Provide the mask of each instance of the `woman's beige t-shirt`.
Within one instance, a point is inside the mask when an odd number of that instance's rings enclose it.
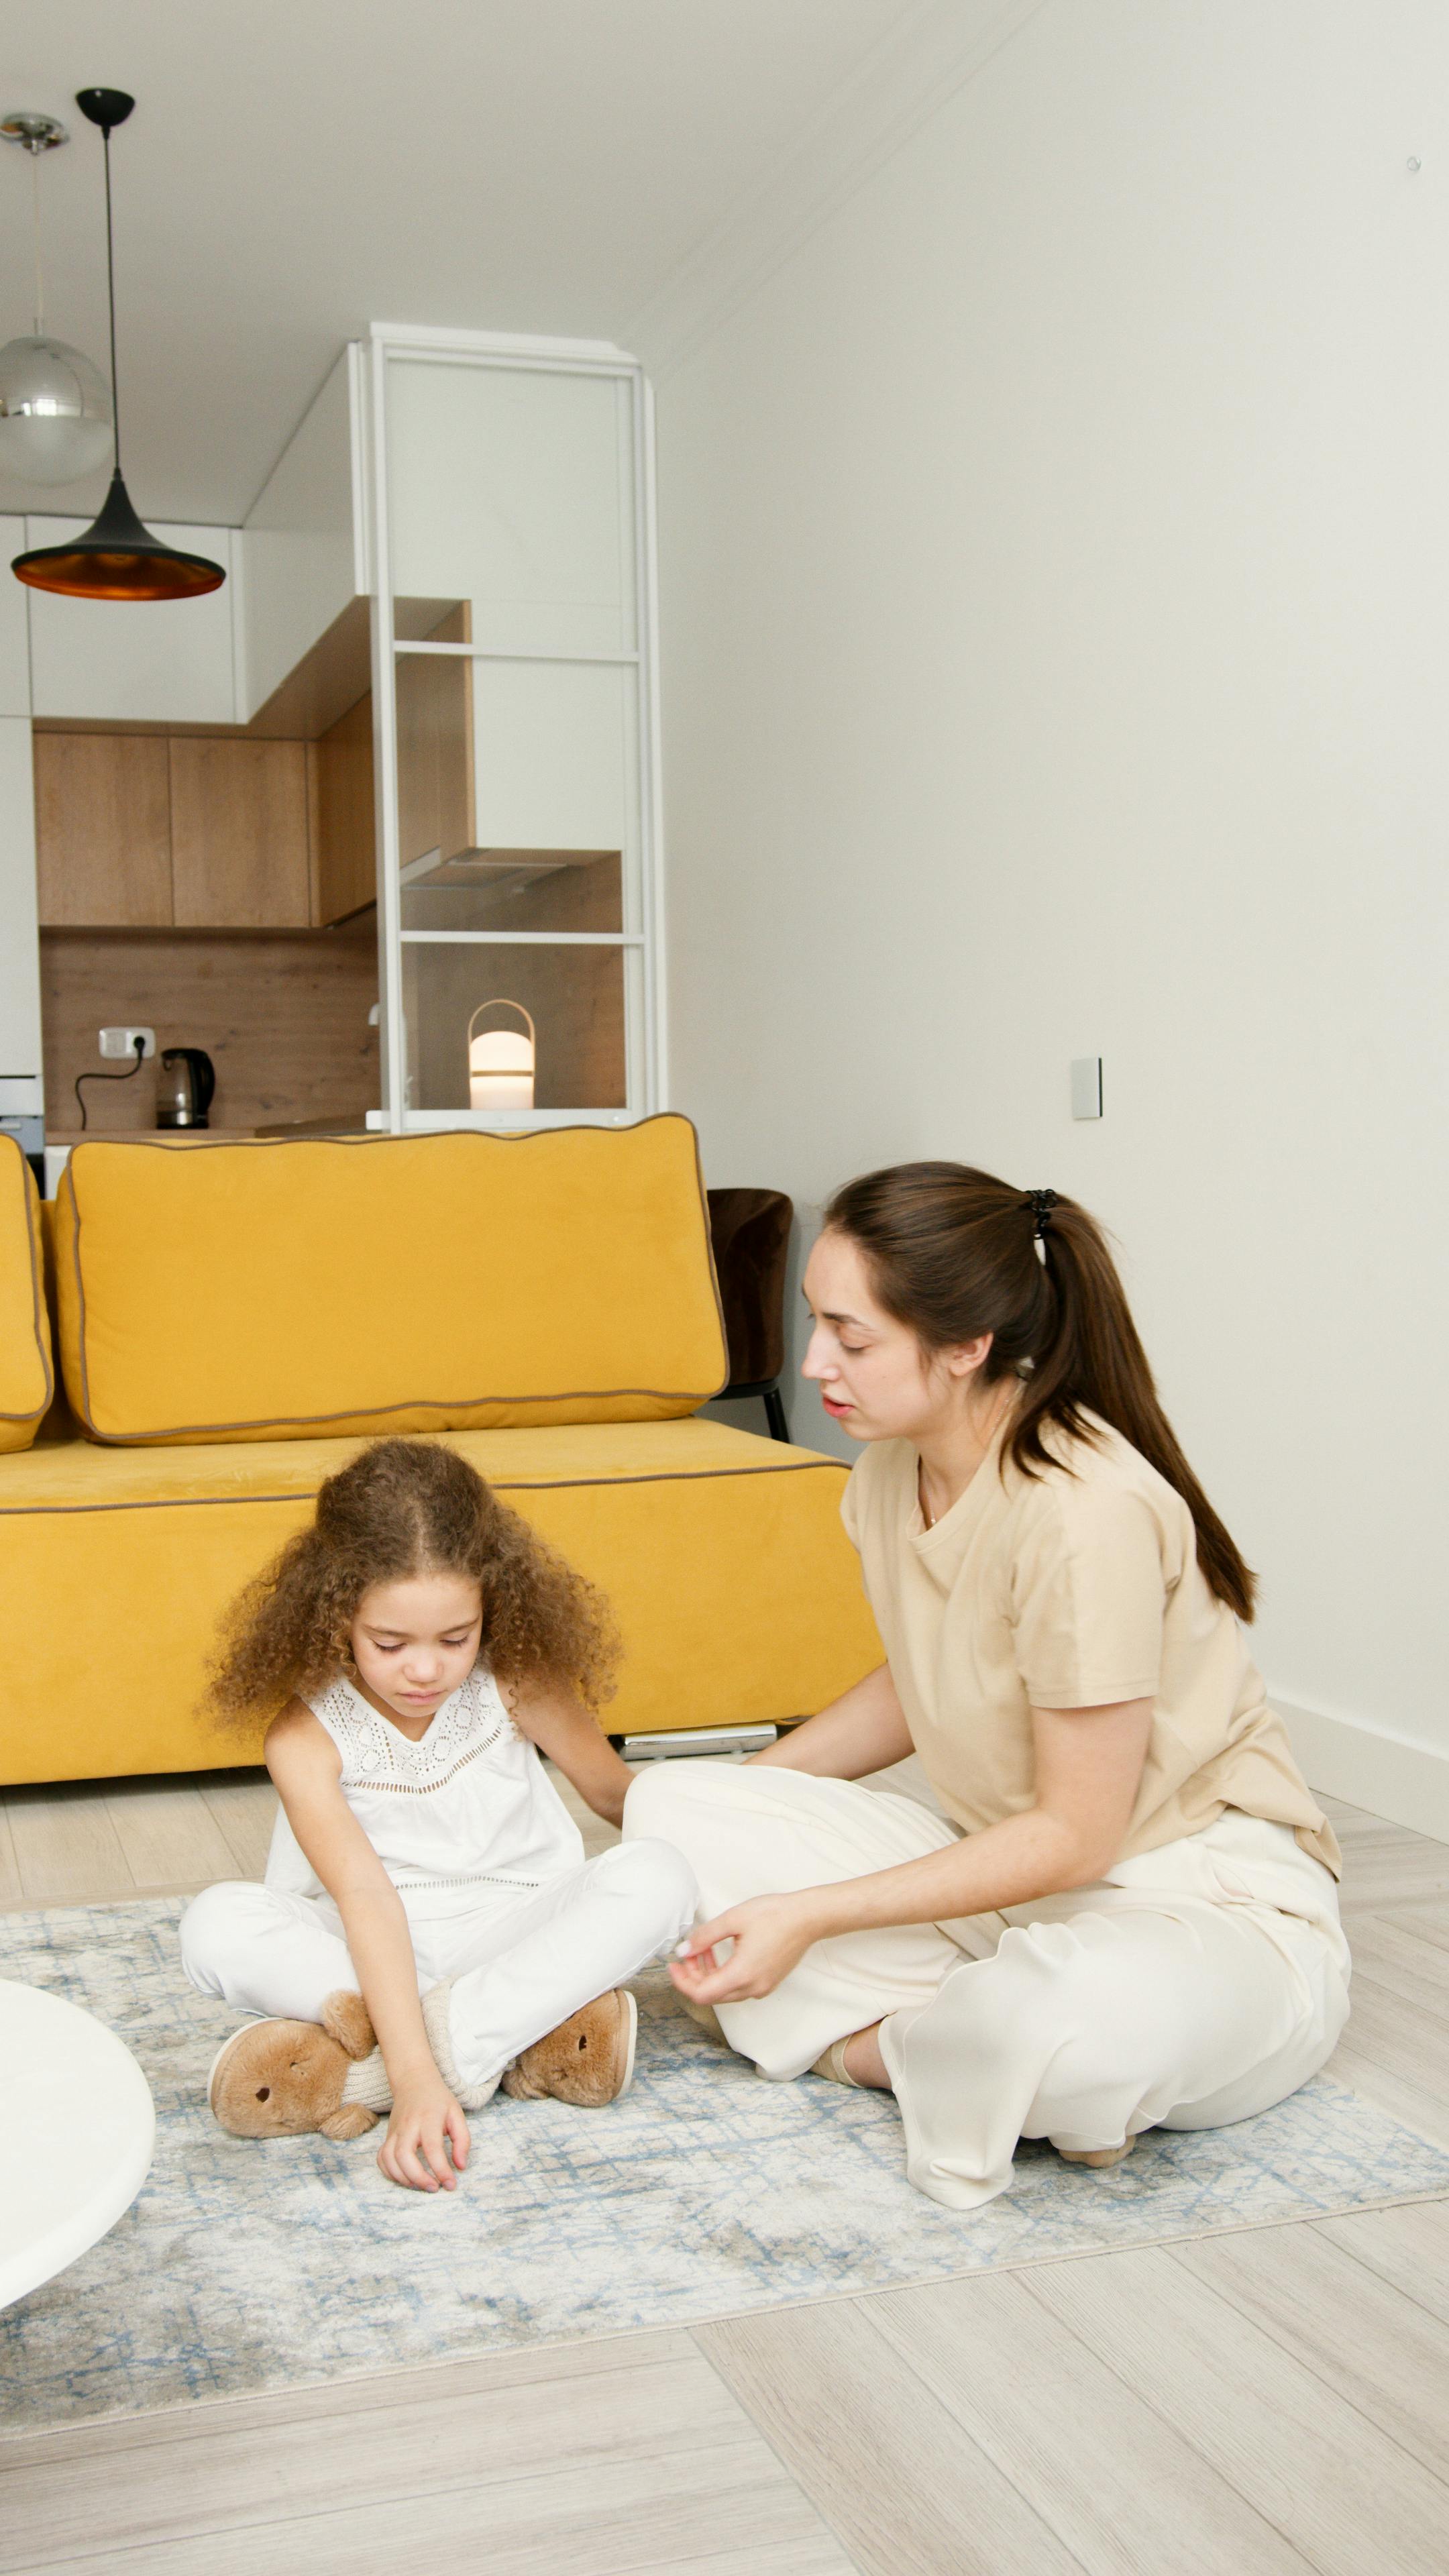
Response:
[[[1055,1463],[1029,1478],[1003,1453],[1009,1418],[963,1494],[941,1520],[927,1530],[919,1504],[917,1451],[904,1440],[871,1443],[852,1471],[842,1507],[914,1744],[942,1806],[973,1832],[1029,1807],[1035,1794],[1031,1708],[1070,1709],[1152,1698],[1154,1726],[1122,1859],[1204,1829],[1228,1807],[1294,1828],[1299,1845],[1339,1876],[1339,1845],[1302,1778],[1234,1614],[1213,1595],[1198,1565],[1193,1521],[1184,1500],[1124,1438],[1089,1414],[1096,1442],[1044,1434]]]

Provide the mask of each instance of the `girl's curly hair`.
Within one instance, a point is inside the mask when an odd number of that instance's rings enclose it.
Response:
[[[441,1573],[478,1580],[484,1609],[479,1655],[500,1682],[542,1677],[571,1691],[595,1712],[612,1693],[618,1644],[603,1597],[508,1508],[461,1455],[437,1441],[391,1438],[378,1441],[320,1486],[313,1525],[294,1537],[244,1591],[228,1615],[209,1696],[222,1715],[238,1719],[277,1709],[294,1693],[320,1687],[351,1666],[350,1629],[363,1595],[375,1584]]]

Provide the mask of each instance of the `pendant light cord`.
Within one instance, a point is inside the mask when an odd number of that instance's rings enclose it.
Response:
[[[44,319],[40,229],[39,171],[40,151],[31,145],[33,189],[33,211],[35,278],[35,337],[43,337]]]
[[[116,346],[115,300],[110,151],[110,126],[103,127],[106,200],[110,359],[114,444],[114,471],[120,473],[119,404]]]

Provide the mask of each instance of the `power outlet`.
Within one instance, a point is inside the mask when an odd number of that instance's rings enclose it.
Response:
[[[156,1038],[154,1028],[124,1025],[104,1027],[99,1031],[99,1053],[105,1059],[126,1060],[134,1056],[136,1042],[141,1040],[144,1059],[156,1055]]]

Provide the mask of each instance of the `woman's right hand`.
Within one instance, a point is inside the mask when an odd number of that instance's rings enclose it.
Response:
[[[427,2191],[456,2189],[456,2172],[465,2169],[470,2147],[470,2132],[462,2109],[436,2068],[411,2074],[396,2086],[387,2133],[376,2160],[386,2178],[405,2187]]]

